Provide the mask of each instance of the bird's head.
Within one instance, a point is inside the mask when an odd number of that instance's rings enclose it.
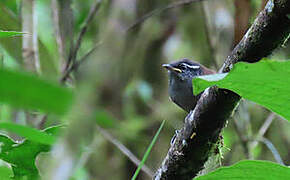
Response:
[[[192,61],[187,59],[183,59],[169,64],[163,64],[162,66],[167,69],[170,77],[181,81],[189,80],[191,81],[193,77],[201,75],[209,74],[213,74],[215,72],[211,70],[194,61]]]

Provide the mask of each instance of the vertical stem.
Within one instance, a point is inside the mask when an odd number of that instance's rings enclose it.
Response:
[[[22,31],[28,33],[23,35],[22,46],[22,54],[23,58],[24,66],[26,70],[27,71],[40,74],[40,66],[38,50],[38,45],[37,24],[36,3],[36,1],[34,0],[23,0],[22,3]],[[34,114],[30,112],[26,112],[26,119],[29,124],[34,125],[36,119]]]
[[[37,16],[35,10],[35,0],[23,0],[22,3],[22,31],[28,33],[23,35],[22,48],[22,54],[25,68],[27,71],[36,72],[40,72],[40,66],[38,52],[38,48],[37,27]]]
[[[64,38],[61,36],[60,23],[59,8],[57,0],[51,0],[52,18],[54,27],[54,31],[58,48],[59,56],[61,67],[61,72],[64,72],[65,66],[65,53],[64,42]]]
[[[32,19],[33,17],[32,30],[33,30],[32,33],[32,38],[34,59],[35,69],[38,74],[41,74],[41,70],[39,57],[38,42],[38,29],[37,31],[38,25],[38,17],[36,8],[37,6],[36,7],[36,2],[37,1],[33,0]]]

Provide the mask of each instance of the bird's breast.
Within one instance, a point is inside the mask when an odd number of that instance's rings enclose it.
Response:
[[[192,92],[192,88],[191,83],[181,82],[175,83],[177,82],[169,82],[173,84],[170,84],[169,87],[169,95],[172,101],[182,108],[183,109],[189,112],[192,108],[193,109],[196,104],[196,99]]]

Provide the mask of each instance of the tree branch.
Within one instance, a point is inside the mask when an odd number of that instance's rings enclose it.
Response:
[[[155,175],[155,179],[190,179],[196,176],[199,171],[204,168],[204,165],[208,158],[213,154],[212,151],[216,146],[221,131],[240,99],[238,95],[233,92],[215,87],[212,87],[205,90],[198,102],[194,110],[189,113],[185,119],[184,127],[177,133],[175,141],[172,144],[161,166],[157,171]],[[250,62],[256,62],[268,55],[276,48],[281,45],[290,32],[290,21],[289,17],[290,5],[290,1],[284,0],[270,0],[264,10],[259,14],[254,23],[240,42],[227,58],[220,72],[228,72],[232,68],[234,64],[241,61]]]

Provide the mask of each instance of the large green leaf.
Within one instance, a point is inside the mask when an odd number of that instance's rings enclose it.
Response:
[[[193,79],[193,90],[194,94],[198,94],[206,88],[210,86],[217,85],[218,87],[228,89],[233,91],[245,98],[266,107],[282,116],[290,121],[290,61],[278,61],[264,60],[257,63],[252,64],[246,63],[240,63],[236,64],[230,72],[226,74],[220,74],[203,76]]]
[[[39,174],[37,169],[35,165],[35,160],[38,154],[42,152],[47,152],[50,150],[51,146],[46,143],[41,143],[27,139],[21,142],[16,142],[7,136],[0,134],[0,145],[1,143],[0,159],[10,164],[13,171],[14,177],[15,179],[19,179],[25,177],[28,179],[34,180],[39,179]],[[60,130],[63,126],[53,126],[55,127],[50,127],[40,133],[44,133],[51,136],[57,136]],[[34,137],[33,140],[35,140]]]
[[[36,129],[21,125],[10,123],[0,123],[0,129],[4,129],[10,132],[11,132],[15,133],[32,141],[37,142],[43,144],[52,145],[55,141],[55,137],[47,134],[47,133],[44,132]]]
[[[227,167],[222,167],[212,172],[200,177],[196,178],[196,180],[220,180],[218,179],[227,180],[237,179],[242,180],[283,180],[290,179],[290,168],[271,162],[267,161],[245,160],[246,161],[241,161],[231,166]]]
[[[29,109],[36,109],[41,111],[54,113],[59,115],[63,115],[68,109],[71,104],[73,95],[71,91],[68,89],[52,83],[42,80],[35,76],[29,74],[11,71],[6,69],[0,69],[0,102],[8,103],[14,106]]]
[[[19,36],[25,33],[22,32],[10,31],[1,31],[0,29],[0,38],[6,37]]]
[[[1,180],[11,180],[12,175],[13,175],[12,171],[9,167],[1,165],[0,168],[0,174]]]

